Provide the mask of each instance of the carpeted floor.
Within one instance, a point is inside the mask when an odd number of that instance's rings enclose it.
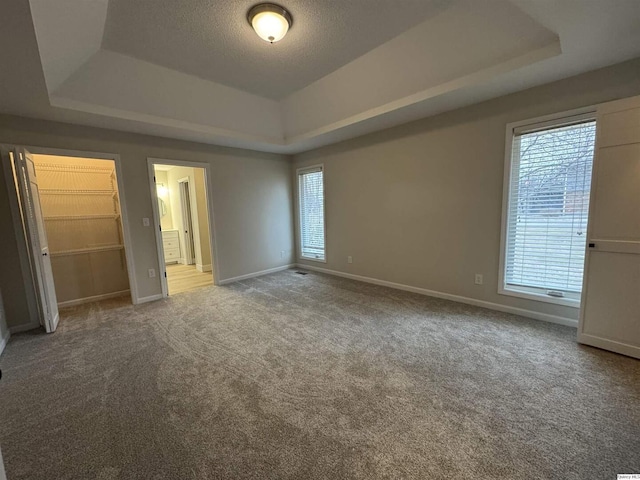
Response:
[[[66,310],[57,334],[30,333],[15,335],[0,359],[0,441],[9,479],[404,479],[614,479],[617,473],[640,473],[640,361],[575,344],[573,329],[371,285],[311,273],[305,276],[288,271],[220,287],[211,287],[136,307],[112,300]]]

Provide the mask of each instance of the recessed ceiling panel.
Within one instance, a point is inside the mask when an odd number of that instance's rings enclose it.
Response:
[[[102,47],[110,50],[269,98],[280,99],[308,85],[446,8],[453,0],[288,0],[280,2],[293,15],[293,27],[282,41],[272,45],[259,38],[246,20],[246,13],[256,0],[192,0],[188,2],[171,0],[110,0]]]

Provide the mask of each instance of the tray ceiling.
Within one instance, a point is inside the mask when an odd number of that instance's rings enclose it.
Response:
[[[201,0],[180,1],[170,0],[109,0],[102,47],[109,50],[268,98],[280,99],[306,86],[439,12],[453,0],[353,0],[336,2],[331,0],[297,0],[286,3],[294,18],[294,24],[284,40],[270,46],[259,38],[246,20],[246,13],[256,0],[219,1]]]
[[[577,3],[572,0],[356,0],[348,2],[325,0],[291,0],[285,5],[294,15],[294,26],[284,40],[272,46],[256,37],[244,17],[252,1],[195,0],[189,3],[166,0],[56,0],[17,0],[0,4],[0,13],[12,19],[0,36],[13,39],[0,55],[5,62],[21,57],[20,67],[31,74],[22,82],[5,74],[13,95],[0,95],[0,111],[210,143],[285,153],[298,152],[640,56],[640,6],[635,0]]]

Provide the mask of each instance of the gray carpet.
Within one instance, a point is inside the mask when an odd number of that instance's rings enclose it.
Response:
[[[0,443],[10,479],[403,479],[614,479],[617,473],[640,473],[640,361],[576,344],[574,329],[314,273],[304,276],[289,271],[221,287],[212,287],[135,307],[116,299],[66,310],[57,334],[30,333],[15,335],[0,360],[4,375],[0,385]]]

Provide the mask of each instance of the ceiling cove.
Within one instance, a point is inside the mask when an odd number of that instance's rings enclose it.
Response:
[[[355,0],[347,3],[328,0],[293,0],[284,5],[295,19],[285,38],[271,45],[257,36],[245,16],[255,2],[144,0],[133,2],[126,0],[29,0],[30,12],[50,108],[64,113],[65,118],[109,118],[109,125],[171,137],[273,152],[295,153],[476,102],[547,81],[577,73],[588,61],[575,53],[565,54],[566,47],[579,52],[580,46],[571,44],[573,32],[562,38],[567,23],[562,5],[553,5],[553,16],[534,0],[404,0],[401,7],[388,0]],[[568,67],[558,73],[557,60],[564,57]],[[585,12],[585,23],[603,11]],[[622,57],[640,53],[629,46]]]

